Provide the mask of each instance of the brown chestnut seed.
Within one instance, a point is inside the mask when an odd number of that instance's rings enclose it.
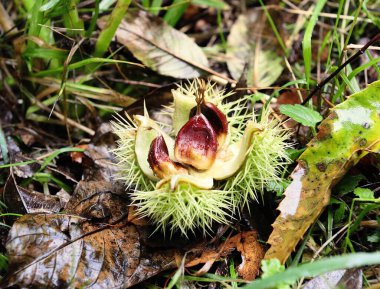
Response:
[[[153,140],[151,144],[148,156],[148,162],[151,168],[156,176],[162,179],[177,174],[188,174],[187,170],[180,165],[176,163],[170,159],[167,146],[164,139],[162,135],[160,135]]]
[[[191,118],[179,131],[175,141],[175,149],[174,151],[176,159],[181,163],[193,166],[195,168],[201,170],[205,170],[211,167],[215,159],[218,146],[217,138],[214,130],[210,123],[203,114],[199,113]]]
[[[207,119],[213,128],[215,133],[216,133],[218,144],[218,148],[222,147],[226,139],[228,131],[228,124],[227,119],[223,112],[215,105],[212,103],[208,102],[204,102],[200,104],[200,111]],[[190,118],[197,114],[197,106],[190,110]]]

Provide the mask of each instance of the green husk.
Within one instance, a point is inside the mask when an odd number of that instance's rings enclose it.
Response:
[[[262,114],[262,118],[259,123],[262,127],[261,131],[253,135],[251,146],[247,155],[245,162],[239,171],[232,178],[228,179],[223,188],[225,190],[238,192],[235,196],[238,204],[245,205],[250,198],[258,201],[258,194],[262,196],[270,184],[273,186],[273,183],[280,183],[282,174],[285,168],[291,161],[286,153],[286,149],[290,148],[291,144],[286,141],[289,139],[289,131],[281,127],[281,125],[276,119],[269,119],[269,112],[267,111]]]
[[[168,227],[171,232],[179,231],[187,237],[189,232],[193,232],[197,228],[201,229],[204,234],[211,231],[213,223],[221,223],[228,224],[232,218],[232,211],[233,203],[232,192],[220,190],[208,190],[200,189],[191,184],[186,183],[182,183],[173,190],[171,190],[169,184],[155,190],[147,191],[134,191],[131,195],[134,204],[137,205],[137,211],[141,216],[148,217],[157,225],[157,230],[161,228],[164,232]]]
[[[233,212],[247,203],[250,198],[258,201],[258,195],[263,195],[270,185],[282,182],[282,174],[290,160],[285,152],[291,145],[287,142],[290,133],[276,120],[269,118],[269,110],[264,110],[259,122],[248,106],[249,97],[246,96],[229,103],[226,98],[232,95],[216,89],[215,85],[208,83],[204,92],[205,101],[214,103],[227,117],[229,128],[227,143],[217,153],[217,159],[209,170],[201,171],[188,167],[189,175],[175,175],[157,182],[148,179],[154,177],[146,160],[150,145],[147,137],[141,143],[136,136],[136,132],[143,132],[142,128],[147,127],[164,136],[167,143],[171,160],[176,161],[173,155],[174,147],[174,140],[162,131],[161,126],[152,120],[147,115],[134,117],[135,124],[131,124],[127,121],[113,124],[115,132],[121,138],[115,151],[120,167],[120,174],[130,187],[133,183],[137,189],[131,193],[132,202],[137,206],[137,211],[140,216],[148,217],[157,225],[157,229],[175,231],[179,231],[184,235],[199,229],[205,234],[211,231],[213,223],[222,223],[227,224],[231,221]],[[173,91],[174,103],[164,109],[162,113],[171,116],[173,122],[171,128],[174,136],[189,119],[190,111],[196,104],[195,98],[199,91],[200,81],[194,81]],[[138,166],[139,162],[144,162],[143,169]],[[136,141],[139,147],[135,149]]]
[[[119,169],[116,178],[124,181],[127,189],[134,188],[141,190],[151,190],[155,187],[154,182],[147,177],[140,168],[135,153],[135,143],[137,131],[137,126],[127,114],[125,120],[121,115],[116,115],[115,120],[111,122],[113,128],[113,132],[120,138],[117,142],[117,148],[112,151],[118,161],[117,165]]]

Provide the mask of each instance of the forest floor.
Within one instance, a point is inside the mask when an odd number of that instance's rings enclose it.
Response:
[[[1,288],[220,288],[367,288],[376,288],[380,282],[380,128],[380,43],[380,2],[376,0],[305,1],[185,0],[0,0],[0,191],[2,198],[0,205],[0,264]],[[144,126],[132,116],[147,114],[154,120],[149,128],[167,135],[168,153],[160,147],[158,162],[172,155],[170,140],[176,148],[182,136],[185,140],[185,148],[195,149],[198,138],[186,131],[199,115],[205,114],[210,124],[201,128],[211,136],[223,132],[223,116],[229,124],[227,138],[231,145],[246,134],[251,122],[258,127],[255,140],[236,171],[224,179],[211,178],[212,187],[207,184],[201,168],[177,160],[175,165],[190,175],[196,170],[196,179],[185,179],[161,199],[156,197],[167,188],[155,183],[162,167],[156,171],[147,157],[152,138],[146,133],[138,144],[138,128]],[[173,95],[186,94],[204,97],[204,104],[196,104],[194,99],[173,105]],[[212,154],[213,149],[210,141],[204,143],[204,154]],[[233,164],[221,162],[220,171],[232,170]],[[298,197],[295,188],[299,174],[303,174]],[[210,101],[220,108],[202,110]],[[192,117],[189,109],[196,106],[201,112]],[[180,200],[173,198],[183,192],[188,194]],[[179,120],[185,119],[176,131]]]

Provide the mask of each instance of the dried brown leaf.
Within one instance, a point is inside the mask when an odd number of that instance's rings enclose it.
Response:
[[[13,173],[11,169],[11,173],[8,178],[4,188],[3,195],[4,202],[7,206],[7,208],[10,212],[23,214],[27,213],[58,212],[64,207],[66,203],[64,199],[58,196],[50,195],[46,195],[42,193],[28,190],[22,187],[18,186],[14,178]]]
[[[216,248],[206,248],[199,257],[193,259],[185,264],[186,267],[191,267],[200,264],[206,264],[194,275],[202,275],[208,272],[214,262],[221,258],[226,256],[235,249],[241,253],[242,261],[238,268],[238,274],[246,280],[254,280],[258,273],[259,273],[260,263],[264,256],[264,249],[258,241],[256,231],[247,231],[238,234],[228,239]]]
[[[128,288],[162,271],[176,266],[175,259],[177,251],[173,250],[157,251],[152,251],[143,247],[140,243],[139,234],[134,225],[114,226],[107,225],[103,227],[91,224],[87,219],[76,216],[59,214],[38,214],[36,215],[25,215],[16,222],[10,231],[6,245],[9,261],[9,273],[2,283],[2,287],[17,285],[21,287],[36,288]]]
[[[76,152],[72,152],[71,151],[70,156],[73,162],[80,163],[81,163],[84,156],[84,153],[82,152],[78,152],[78,151]],[[88,148],[88,145],[80,145],[76,146],[76,148],[80,148],[85,150],[86,149]]]
[[[119,183],[115,182],[109,182],[99,180],[101,181],[80,181],[77,186],[70,200],[65,207],[66,212],[90,219],[100,220],[103,222],[112,223],[119,219],[123,216],[127,214],[129,202],[127,200],[127,196],[123,186]]]
[[[260,263],[264,256],[264,250],[258,241],[256,232],[252,231],[247,232],[240,233],[240,238],[237,244],[237,249],[241,254],[242,258],[242,262],[238,268],[238,272],[240,276],[241,276],[246,280],[253,280],[258,275],[260,267]]]

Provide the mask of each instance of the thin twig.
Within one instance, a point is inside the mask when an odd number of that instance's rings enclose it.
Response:
[[[95,131],[85,126],[84,126],[69,118],[65,118],[65,116],[55,111],[50,111],[52,110],[41,102],[36,99],[35,100],[35,101],[38,107],[47,112],[50,112],[56,117],[60,120],[64,122],[66,121],[67,125],[69,125],[77,128],[83,131],[92,136],[95,135]]]
[[[315,94],[317,92],[332,79],[337,75],[350,63],[355,60],[361,55],[374,43],[380,39],[380,33],[378,33],[368,42],[352,56],[349,58],[342,64],[332,73],[326,78],[321,82],[316,85],[316,86],[309,94],[302,103],[302,105],[306,104]]]

